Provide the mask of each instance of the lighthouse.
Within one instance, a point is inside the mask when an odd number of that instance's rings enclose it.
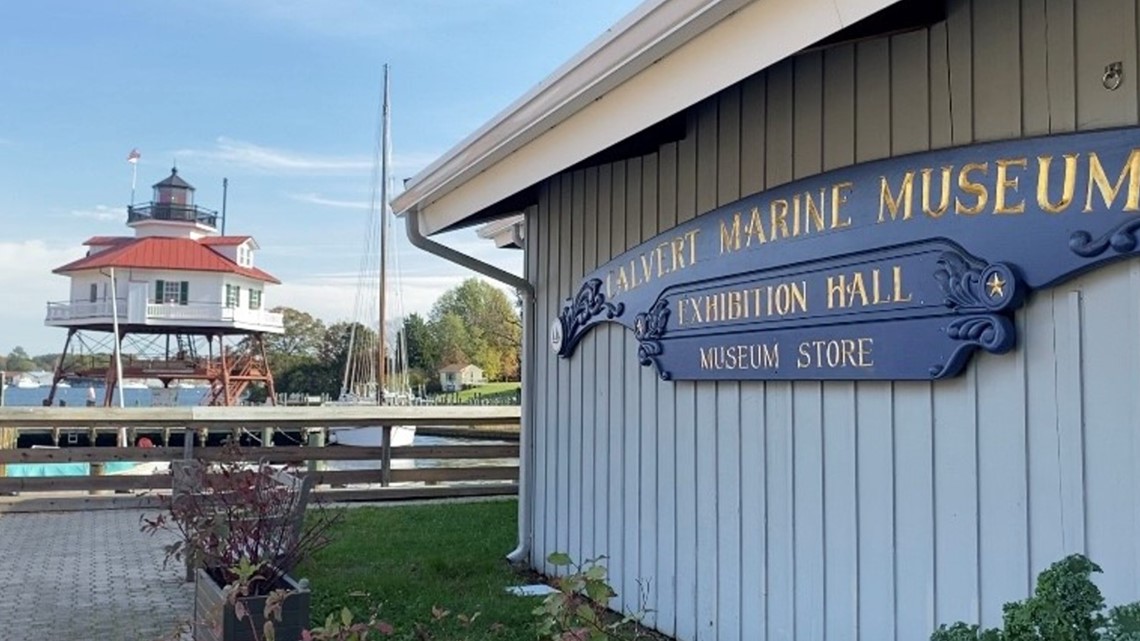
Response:
[[[68,330],[45,404],[52,405],[60,381],[99,382],[103,383],[102,405],[113,406],[115,389],[128,381],[157,381],[166,389],[200,385],[209,386],[202,404],[235,405],[252,384],[266,385],[270,403],[275,399],[274,381],[265,354],[265,336],[284,332],[282,315],[268,310],[269,290],[281,281],[255,265],[259,246],[250,235],[221,235],[218,212],[194,204],[194,188],[173,168],[169,176],[154,185],[151,203],[128,206],[126,223],[133,235],[92,237],[85,241],[86,256],[52,270],[70,279],[69,299],[47,303],[46,325]],[[117,345],[120,349],[121,375],[114,356]]]

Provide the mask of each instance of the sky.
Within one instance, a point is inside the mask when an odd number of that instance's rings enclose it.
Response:
[[[127,153],[138,149],[136,202],[150,201],[152,184],[166,177],[176,162],[180,176],[195,186],[197,205],[221,210],[223,178],[228,178],[226,233],[254,235],[260,246],[256,264],[284,281],[266,294],[267,304],[294,306],[329,321],[350,319],[365,236],[384,63],[391,64],[392,179],[400,185],[546,77],[636,6],[637,0],[201,0],[191,2],[38,0],[0,3],[0,354],[22,345],[32,355],[60,351],[66,331],[43,326],[46,302],[68,299],[68,279],[50,270],[85,254],[81,243],[92,235],[131,235],[125,223],[133,179]],[[396,225],[392,270],[398,269],[403,312],[427,313],[436,297],[474,273],[410,247],[400,224]],[[523,252],[496,249],[469,229],[436,237],[457,249],[519,274]]]

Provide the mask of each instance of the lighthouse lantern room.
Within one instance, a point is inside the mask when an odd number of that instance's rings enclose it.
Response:
[[[266,386],[270,403],[275,399],[273,379],[265,353],[265,336],[284,332],[282,315],[268,310],[267,290],[281,281],[254,265],[258,246],[251,236],[219,234],[219,213],[194,204],[194,189],[174,168],[169,176],[155,185],[151,203],[128,207],[127,224],[134,236],[98,236],[87,239],[88,254],[53,271],[71,279],[69,299],[47,304],[46,325],[68,329],[66,339],[45,404],[52,405],[61,380],[104,386],[102,404],[113,406],[116,385],[148,383],[157,387],[154,398],[170,404],[181,387],[207,386],[202,404],[234,405],[254,383]],[[122,381],[117,373],[114,352],[121,345]]]

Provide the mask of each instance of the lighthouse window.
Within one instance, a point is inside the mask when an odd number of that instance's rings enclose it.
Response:
[[[235,308],[240,305],[240,286],[226,284],[226,297],[225,301],[226,307]]]
[[[262,291],[251,289],[249,293],[249,309],[254,310],[261,309],[262,297]]]
[[[89,291],[89,302],[97,302],[98,288],[97,284],[91,284]]]
[[[171,304],[186,305],[188,302],[188,281],[166,281],[160,280],[156,282],[155,293],[156,302],[164,304]]]

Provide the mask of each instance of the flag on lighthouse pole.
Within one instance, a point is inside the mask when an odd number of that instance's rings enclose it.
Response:
[[[141,155],[137,148],[133,148],[128,154],[127,161],[132,164],[137,164],[138,161]]]

